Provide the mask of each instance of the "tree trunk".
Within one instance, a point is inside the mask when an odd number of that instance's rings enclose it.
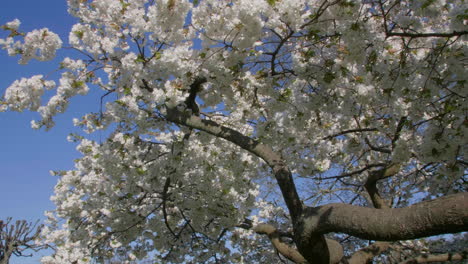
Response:
[[[364,239],[386,241],[406,240],[442,234],[461,232],[468,230],[468,193],[459,193],[420,203],[404,208],[397,208],[379,209],[362,207],[344,204],[330,204],[318,207],[304,209],[303,217],[295,227],[296,241],[300,252],[310,263],[324,264],[335,263],[330,260],[336,252],[332,252],[325,241],[323,235],[332,232],[344,233]]]

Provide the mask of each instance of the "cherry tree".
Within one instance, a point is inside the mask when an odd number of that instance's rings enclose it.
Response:
[[[419,263],[467,258],[466,251],[431,252],[420,238],[468,231],[467,156],[468,112],[467,95],[467,3],[462,0],[321,0],[195,1],[173,0],[68,0],[68,12],[79,20],[70,30],[67,44],[48,28],[21,33],[19,19],[6,23],[0,46],[25,65],[30,60],[50,60],[61,47],[69,48],[69,56],[60,63],[58,81],[41,75],[29,76],[16,81],[7,88],[1,103],[2,111],[37,111],[41,118],[32,122],[32,128],[52,129],[55,115],[66,111],[71,97],[88,94],[90,89],[101,90],[102,96],[93,99],[100,110],[72,120],[84,133],[70,135],[69,140],[76,142],[83,157],[76,160],[74,170],[53,172],[61,177],[52,197],[57,209],[48,213],[48,224],[43,231],[44,242],[56,245],[55,254],[42,259],[43,263],[85,263],[110,259],[115,255],[125,255],[129,261],[151,258],[157,263],[341,263],[396,262]],[[103,140],[92,140],[95,131],[105,131],[109,136]],[[44,98],[46,89],[55,91],[55,95]]]

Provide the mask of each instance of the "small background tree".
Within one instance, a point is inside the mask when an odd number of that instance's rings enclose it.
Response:
[[[25,220],[17,220],[13,223],[11,217],[7,217],[6,221],[0,219],[0,264],[7,264],[12,255],[18,256],[29,257],[33,254],[24,254],[24,252],[28,250],[32,250],[36,252],[45,248],[48,246],[44,245],[36,244],[35,240],[40,234],[43,225],[38,225],[39,221],[34,222],[36,223],[28,222]]]

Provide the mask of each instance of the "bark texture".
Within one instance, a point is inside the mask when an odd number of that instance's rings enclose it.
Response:
[[[260,234],[264,234],[268,236],[272,243],[275,249],[282,255],[291,261],[295,263],[307,263],[306,259],[295,249],[286,244],[281,242],[279,233],[277,229],[271,225],[267,224],[260,224],[253,228],[256,233]]]
[[[370,172],[367,180],[364,186],[369,195],[371,200],[373,204],[376,209],[389,209],[390,207],[387,202],[381,197],[377,188],[377,182],[382,179],[393,176],[399,171],[400,167],[399,165],[392,165],[392,166],[376,171]],[[374,257],[379,255],[386,251],[390,247],[391,243],[379,241],[359,250],[352,254],[348,261],[348,264],[359,264],[370,263]]]
[[[343,204],[329,204],[324,206],[312,208],[307,208],[304,212],[304,219],[303,228],[306,235],[311,236],[315,234],[323,234],[331,232],[340,232],[355,236],[363,239],[387,241],[391,241],[413,239],[435,235],[467,231],[468,227],[468,193],[458,193],[439,198],[434,200],[423,202],[403,208],[376,209]]]
[[[452,261],[456,261],[466,259],[468,259],[468,250],[465,251],[461,253],[456,253],[434,254],[428,254],[422,255],[412,259],[406,260],[400,263],[401,264],[415,264],[422,263],[439,262]]]
[[[361,264],[370,263],[374,257],[379,255],[386,251],[390,247],[390,243],[388,242],[376,242],[355,252],[348,261],[348,264]]]

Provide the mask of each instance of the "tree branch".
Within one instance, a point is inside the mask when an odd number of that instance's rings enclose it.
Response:
[[[259,224],[252,229],[258,234],[263,234],[268,236],[274,247],[278,252],[289,260],[295,263],[307,263],[306,259],[295,249],[291,247],[285,243],[281,242],[280,235],[278,231],[274,226],[267,224]]]
[[[162,199],[162,209],[164,218],[164,222],[166,226],[172,235],[176,238],[177,238],[177,236],[172,229],[169,224],[168,220],[168,216],[166,208],[166,203],[169,196],[168,191],[170,184],[170,177],[167,177],[163,190]]]
[[[468,31],[454,31],[450,33],[435,33],[437,32],[431,33],[418,33],[398,32],[388,32],[386,33],[387,37],[393,36],[406,37],[416,38],[429,37],[446,37],[450,38],[452,37],[456,37],[468,34]]]
[[[353,171],[341,174],[336,176],[324,177],[319,177],[316,179],[320,180],[339,179],[352,176],[355,175],[360,174],[372,168],[377,167],[381,167],[386,165],[383,163],[377,163],[375,164],[370,164],[360,169]]]
[[[294,182],[290,171],[282,159],[281,155],[272,150],[269,146],[263,144],[258,141],[244,135],[236,130],[220,125],[213,121],[202,119],[198,116],[192,115],[187,111],[182,111],[176,108],[168,108],[166,118],[171,122],[191,128],[200,130],[233,143],[238,146],[250,152],[264,160],[272,169],[282,193],[294,223],[300,216],[303,208]]]
[[[321,138],[324,140],[332,139],[333,138],[340,136],[345,135],[349,133],[356,133],[371,132],[378,131],[378,129],[376,128],[360,128],[358,129],[354,129],[346,130]]]
[[[400,166],[395,164],[388,167],[374,171],[370,172],[366,182],[365,187],[370,197],[373,204],[376,209],[389,209],[390,207],[388,204],[380,195],[377,188],[377,181],[394,175],[400,170]],[[366,247],[362,248],[353,254],[348,260],[348,264],[354,264],[367,263],[373,259],[374,257],[379,255],[386,251],[390,247],[391,243],[378,241]]]
[[[434,200],[422,202],[405,208],[376,209],[344,204],[330,204],[319,207],[304,209],[303,231],[302,235],[310,237],[320,234],[324,234],[332,232],[340,232],[355,236],[363,239],[387,241],[391,241],[413,239],[435,235],[468,231],[468,193],[458,193],[439,198]]]
[[[386,251],[390,246],[390,242],[376,242],[355,252],[348,261],[348,264],[357,264],[370,263],[369,261],[373,259],[374,257],[379,255]]]
[[[378,170],[370,172],[367,181],[364,185],[370,197],[375,208],[380,209],[386,209],[390,208],[384,199],[380,195],[376,185],[377,181],[395,175],[400,169],[400,164],[394,164],[385,168]]]
[[[424,254],[415,258],[409,259],[402,262],[399,264],[413,264],[422,263],[437,262],[454,261],[459,260],[468,259],[468,250],[465,250],[465,251],[458,253],[433,254]]]
[[[298,247],[300,253],[306,258],[309,263],[318,264],[336,264],[340,262],[344,256],[344,252],[343,248],[340,243],[334,240],[326,238],[323,234],[310,234],[310,236],[305,235],[303,226],[299,225],[296,229],[295,236],[296,234],[295,241]]]

